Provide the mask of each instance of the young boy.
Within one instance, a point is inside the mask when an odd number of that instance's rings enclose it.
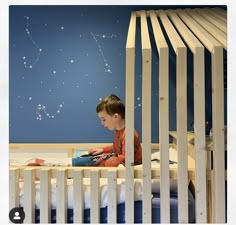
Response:
[[[112,145],[101,148],[94,148],[89,150],[89,154],[94,155],[98,154],[103,153],[109,157],[100,161],[97,166],[107,166],[113,167],[117,166],[121,164],[125,165],[125,113],[125,107],[121,100],[116,95],[112,94],[103,99],[97,106],[96,109],[98,116],[101,120],[101,124],[106,128],[110,130],[115,130],[114,137],[114,141]],[[134,130],[134,164],[136,165],[142,163],[142,148],[139,139],[138,133]]]

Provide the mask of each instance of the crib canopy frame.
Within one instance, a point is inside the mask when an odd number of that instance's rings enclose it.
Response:
[[[194,121],[196,173],[196,223],[207,223],[206,170],[205,115],[205,100],[204,47],[211,53],[212,65],[212,109],[213,131],[213,150],[214,154],[213,161],[213,193],[212,214],[212,221],[219,223],[225,223],[225,194],[225,188],[224,131],[224,98],[223,75],[223,49],[227,50],[227,23],[225,11],[219,8],[197,8],[195,9],[187,9],[147,11],[137,11],[132,13],[129,28],[126,47],[126,101],[131,106],[127,109],[126,116],[126,127],[131,127],[127,133],[127,143],[133,143],[134,105],[134,88],[135,66],[135,31],[136,19],[140,18],[141,22],[142,69],[142,140],[144,145],[144,149],[149,149],[151,144],[151,76],[154,76],[151,71],[151,59],[152,52],[147,24],[147,18],[150,17],[153,31],[155,38],[158,51],[160,64],[159,69],[159,117],[160,123],[159,127],[160,137],[161,167],[161,186],[162,206],[168,201],[168,194],[165,188],[168,183],[168,158],[167,143],[169,127],[168,108],[168,93],[161,88],[168,90],[168,69],[168,54],[169,48],[173,48],[176,55],[176,78],[177,126],[178,175],[179,203],[179,222],[187,223],[188,219],[187,198],[186,190],[187,184],[187,87],[187,47],[193,52],[194,62]],[[151,220],[150,199],[148,194],[150,189],[147,183],[146,189],[147,189],[146,197],[143,204],[143,219],[144,223],[150,223]],[[126,160],[126,180],[131,186],[133,178],[132,174],[133,150],[131,148]],[[150,178],[148,172],[150,169],[148,163],[150,155],[143,151],[143,165],[144,171],[143,180],[145,185]],[[126,221],[133,223],[133,205],[130,205],[132,210],[126,208]],[[162,24],[172,46],[167,46],[160,29],[160,23]],[[169,223],[169,215],[168,210],[161,213],[161,222],[165,223]],[[127,204],[133,200],[132,196],[127,200]]]

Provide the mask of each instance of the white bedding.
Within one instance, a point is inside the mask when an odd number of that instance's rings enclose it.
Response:
[[[108,191],[107,181],[105,178],[101,178],[100,181],[100,198],[101,202],[100,207],[106,207],[107,205]],[[125,201],[125,183],[124,179],[117,179],[117,203],[124,203]],[[84,178],[84,183],[83,187],[84,191],[84,207],[86,208],[90,208],[90,183],[88,178]],[[134,199],[135,201],[142,200],[142,184],[141,180],[135,180],[134,183]],[[73,208],[73,179],[68,179],[67,181],[68,193],[68,208]],[[52,209],[56,209],[56,181],[57,180],[53,179],[51,180],[52,206],[51,204]],[[35,188],[36,186],[36,197],[35,199],[36,209],[40,209],[40,182],[36,180]],[[158,180],[152,180],[152,193],[160,193],[160,184]],[[20,182],[20,193],[19,191],[20,199],[20,206],[23,207],[24,203],[24,186],[23,182]],[[172,192],[176,192],[177,190],[177,184],[176,180],[171,180],[170,183],[170,191]]]
[[[66,166],[71,163],[71,158],[55,158],[50,157],[46,158],[42,158],[45,160],[45,166]],[[107,189],[107,179],[101,177],[100,182],[100,189],[101,197],[100,195],[101,203],[101,207],[107,206],[107,200],[108,196]],[[117,179],[117,203],[121,203],[125,202],[125,183],[124,179]],[[84,198],[84,208],[90,208],[90,187],[89,178],[83,178]],[[12,166],[24,166],[31,162],[34,162],[36,158],[13,158],[8,162]],[[142,200],[142,184],[141,180],[136,179],[134,182],[134,201]],[[68,193],[68,208],[73,208],[73,179],[67,179]],[[52,199],[52,208],[55,209],[56,207],[56,179],[51,180],[52,187],[51,185]],[[40,208],[40,182],[35,180],[36,188],[36,208]],[[152,193],[160,193],[160,185],[159,180],[152,180]],[[20,189],[19,193],[20,197],[20,206],[23,207],[24,197],[24,186],[23,182],[20,182]],[[170,160],[176,162],[177,162],[177,154],[176,150],[170,148]],[[170,192],[176,192],[177,188],[177,182],[174,180],[170,180]],[[151,155],[151,159],[160,159],[160,151],[156,151]],[[151,161],[151,167],[158,167],[161,165],[156,161]],[[142,165],[138,165],[134,167],[142,167]],[[171,163],[169,167],[172,167]],[[119,167],[123,167],[121,164]]]

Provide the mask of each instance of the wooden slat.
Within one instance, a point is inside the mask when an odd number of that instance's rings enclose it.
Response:
[[[156,45],[158,50],[159,58],[159,115],[160,147],[160,191],[160,206],[161,204],[160,214],[161,218],[160,219],[161,223],[170,223],[170,195],[169,188],[170,184],[169,177],[169,115],[169,56],[169,49],[154,11],[150,11],[150,17],[154,34]]]
[[[116,189],[117,184],[116,171],[115,169],[108,171],[108,223],[111,224],[116,224],[117,222],[117,187]]]
[[[196,193],[195,191],[196,205],[196,223],[207,223],[206,186],[206,158],[205,145],[206,147],[205,138],[205,81],[204,72],[205,68],[204,55],[204,47],[192,33],[177,15],[173,10],[169,15],[174,25],[189,47],[193,54],[193,58],[194,76],[194,119],[195,151],[195,160],[196,176],[195,185]]]
[[[219,46],[214,48],[212,54],[212,103],[213,119],[212,117],[213,123],[213,147],[214,151],[213,164],[213,185],[214,187],[213,192],[214,197],[213,218],[214,222],[219,223],[225,223],[225,169],[224,138],[224,102],[223,69],[223,48]]]
[[[30,168],[26,168],[24,171],[24,206],[25,218],[24,223],[35,223],[35,173],[34,169]]]
[[[221,46],[221,45],[213,36],[209,34],[207,30],[206,30],[194,20],[192,18],[189,14],[185,13],[187,12],[182,10],[177,10],[177,13],[179,16],[189,28],[195,35],[203,44],[211,53],[213,50],[214,46]]]
[[[206,10],[208,11],[204,10],[198,9],[194,11],[198,12],[197,13],[206,19],[211,23],[213,24],[225,33],[227,33],[227,24],[223,21],[217,17],[213,14],[210,12],[213,10]]]
[[[177,113],[177,142],[178,164],[178,208],[182,210],[178,210],[178,217],[179,223],[188,223],[188,195],[187,160],[187,98],[187,51],[186,47],[166,15],[163,10],[157,12],[160,17],[169,39],[176,54],[176,87]]]
[[[186,10],[187,13],[195,20],[204,28],[215,38],[223,45],[226,50],[227,48],[227,37],[226,33],[222,31],[222,30],[215,26],[207,20],[200,15],[196,12],[191,10]]]
[[[73,222],[81,224],[84,223],[84,203],[83,184],[83,170],[79,168],[78,169],[76,168],[73,172],[73,211]]]
[[[86,178],[90,178],[90,172],[93,168],[93,170],[98,170],[100,173],[100,178],[107,178],[107,167],[83,167],[84,171],[83,175],[85,179]],[[117,178],[120,178],[125,179],[126,175],[126,168],[118,167],[120,168],[115,167],[117,171]],[[177,165],[172,165],[170,168],[170,179],[174,180],[177,179]],[[159,179],[160,177],[160,168],[156,167],[152,168],[151,172],[153,180],[154,179]],[[142,168],[136,168],[135,166],[134,171],[134,178],[141,179],[143,175],[142,170],[143,172]],[[68,177],[73,177],[73,171],[77,168],[75,167],[59,167],[68,171]],[[193,168],[189,168],[188,173],[188,178],[194,180],[195,178],[195,169]],[[20,171],[20,177],[23,177],[23,170],[28,167],[22,166],[16,166],[18,167],[11,166],[10,169],[18,168]],[[52,178],[56,178],[57,169],[54,167],[48,167],[51,171],[51,176]],[[36,177],[36,178],[40,178],[40,170],[38,166],[32,166],[32,169],[35,169]]]
[[[151,46],[149,36],[146,16],[145,11],[141,11],[141,34],[142,56],[142,137],[143,149],[151,149],[151,61]],[[143,210],[142,223],[151,223],[152,215],[152,209],[151,200],[152,196],[151,191],[151,151],[142,151],[143,173]]]
[[[100,182],[99,171],[95,170],[91,170],[90,175],[90,220],[91,218],[90,222],[93,223],[99,224],[100,222],[100,184],[99,186]]]
[[[73,158],[75,149],[73,148],[69,148],[67,154],[68,159],[69,158]]]
[[[20,201],[19,198],[19,169],[14,168],[10,168],[9,173],[9,210],[11,210],[13,208],[21,206],[19,204]]]
[[[178,48],[183,47],[181,48],[186,48],[186,46],[184,44],[176,31],[168,18],[166,12],[163,10],[159,10],[155,12],[160,18],[164,26],[164,28],[167,33],[168,37],[171,42],[173,48],[176,54]]]
[[[53,143],[55,144],[47,143],[14,143],[9,144],[9,151],[11,152],[15,151],[16,152],[22,152],[28,150],[38,150],[42,151],[55,150],[68,150],[68,154],[67,157],[69,157],[73,156],[74,150],[78,149],[82,149],[83,150],[92,148],[97,147],[102,147],[107,146],[113,144],[111,143],[62,143]],[[130,49],[128,50],[127,59],[128,60],[127,65],[130,69],[131,68],[132,62],[134,63],[134,49]],[[158,150],[159,148],[159,143],[152,143],[151,146],[152,150]],[[126,73],[129,74],[128,78],[131,82],[132,80],[130,76],[131,73]],[[127,85],[127,88],[130,92],[130,87],[129,89]],[[133,75],[134,73],[134,67],[133,69]],[[129,109],[129,106],[125,106],[128,107]],[[133,58],[133,61],[131,59]]]
[[[221,44],[210,35],[199,25],[191,20],[189,15],[188,17],[182,11],[179,15],[190,28],[198,37],[209,51],[211,52],[212,56],[212,87],[213,125],[213,134],[215,128],[215,137],[213,137],[213,147],[214,151],[213,164],[214,171],[213,192],[213,222],[218,223],[225,223],[225,196],[221,193],[225,193],[225,186],[224,179],[225,175],[224,160],[224,118],[223,81],[223,49]]]
[[[204,50],[201,48],[196,48],[196,53],[194,56],[194,121],[195,143],[195,155],[196,181],[195,185],[196,209],[196,219],[197,223],[207,223],[207,214],[206,191],[206,155],[205,128],[205,81],[204,72],[205,68],[204,57]]]
[[[107,178],[107,167],[83,167],[84,172],[83,173],[84,178],[90,178],[90,171],[93,170],[98,170],[100,174],[100,178]],[[120,178],[125,179],[126,175],[126,168],[118,167],[120,168],[115,167],[117,171],[117,178]],[[177,179],[177,165],[172,165],[170,168],[170,179],[174,180]],[[153,179],[159,179],[160,177],[160,167],[156,167],[151,169],[151,175]],[[143,175],[142,170],[143,172],[142,168],[136,167],[134,169],[134,178],[141,179]],[[59,167],[68,171],[68,177],[73,177],[73,171],[77,168],[75,167]],[[189,168],[188,173],[188,179],[190,179],[194,180],[195,178],[195,168]],[[20,173],[20,177],[23,177],[23,170],[28,167],[22,166],[16,166],[18,167],[11,166],[10,169],[18,168]],[[51,171],[51,176],[52,178],[56,178],[57,170],[55,167],[48,167]],[[36,178],[40,178],[40,170],[38,166],[32,166],[33,167],[31,168],[35,170]]]
[[[177,14],[177,13],[182,11],[177,10],[168,10],[168,15],[178,31],[181,36],[185,41],[192,53],[195,54],[196,52],[196,48],[204,48],[202,44],[199,41],[193,34],[190,30],[183,22],[179,17]]]
[[[208,180],[207,181],[207,212],[208,210],[207,218],[207,222],[209,223],[213,223],[213,219],[212,212],[213,207],[212,202],[213,204],[212,195],[213,195],[212,191],[212,187],[213,179],[212,170],[210,170],[211,174],[211,178]]]
[[[28,149],[37,150],[37,149],[41,150],[45,149],[47,150],[51,150],[56,149],[54,150],[75,149],[88,149],[96,147],[102,147],[112,144],[110,143],[10,143],[9,146],[9,150],[24,150]]]
[[[212,9],[212,10],[226,19],[227,19],[227,11],[221,8],[217,7],[213,8]]]
[[[40,183],[43,185],[40,185],[40,223],[51,223],[51,177],[50,170],[47,168],[42,168],[40,171]]]
[[[136,16],[135,12],[132,12],[129,26],[126,47],[126,107],[125,114],[126,122],[125,120],[126,132],[126,140],[125,144],[126,154],[125,165],[126,169],[125,174],[126,183],[125,190],[126,195],[125,204],[126,205],[125,210],[125,219],[126,223],[134,223],[134,180],[133,182],[134,176],[133,164],[134,160],[134,103],[134,97],[135,89],[134,85],[135,63],[135,47],[136,25]]]
[[[225,23],[226,25],[227,23],[227,18],[222,16],[221,15],[217,13],[218,12],[213,9],[215,8],[204,8],[204,12],[205,11],[215,18],[216,18],[221,21]]]
[[[213,15],[226,23],[227,23],[227,16],[221,15],[222,14],[218,12],[216,8],[211,8],[206,10],[211,11],[209,12],[212,16]]]
[[[56,184],[56,213],[56,223],[67,223],[67,215],[68,199],[67,180],[67,170],[62,168],[61,169],[57,169]]]
[[[178,163],[178,207],[182,210],[178,211],[179,219],[179,223],[188,223],[188,187],[187,170],[188,172],[187,165],[188,160],[187,157],[187,78],[186,74],[187,65],[186,48],[178,48],[176,62],[176,70],[177,76],[176,80],[177,92],[177,134],[179,134],[177,137],[177,141]]]

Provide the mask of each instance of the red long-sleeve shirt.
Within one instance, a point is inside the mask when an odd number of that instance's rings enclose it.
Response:
[[[109,158],[105,160],[103,160],[97,165],[100,166],[115,167],[119,165],[120,163],[124,165],[125,165],[125,151],[126,153],[125,146],[125,128],[124,128],[120,130],[115,130],[113,145],[107,146],[103,148],[103,152],[104,154],[117,153],[118,155],[117,157],[115,156]],[[141,164],[142,162],[142,149],[139,138],[138,134],[135,130],[134,132],[134,164]]]

